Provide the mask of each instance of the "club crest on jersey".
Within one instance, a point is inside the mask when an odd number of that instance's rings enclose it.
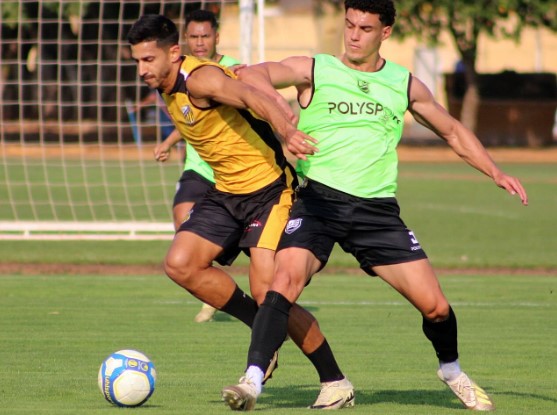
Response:
[[[368,93],[369,91],[369,84],[367,81],[359,80],[358,81],[358,86],[361,91],[365,93]]]
[[[195,123],[195,119],[194,118],[193,113],[190,106],[188,105],[186,105],[181,107],[181,111],[183,114],[185,118],[187,124],[192,125]]]
[[[296,219],[293,219],[289,220],[286,226],[285,231],[286,234],[291,234],[301,227],[302,221],[301,217]]]

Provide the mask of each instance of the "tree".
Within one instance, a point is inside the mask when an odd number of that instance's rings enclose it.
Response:
[[[479,105],[478,78],[476,68],[477,49],[479,36],[484,34],[494,38],[504,38],[518,40],[524,27],[544,27],[557,32],[557,3],[553,0],[442,0],[430,1],[408,0],[396,0],[397,21],[394,27],[394,36],[402,37],[415,36],[431,45],[438,45],[441,32],[447,31],[451,36],[459,53],[463,67],[467,86],[463,101],[461,121],[474,131]]]

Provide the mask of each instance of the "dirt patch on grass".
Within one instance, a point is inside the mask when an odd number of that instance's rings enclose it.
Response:
[[[7,144],[0,147],[0,153],[2,157],[34,158],[57,157],[81,159],[96,159],[100,158],[116,160],[153,160],[153,151],[154,143],[148,143],[140,147],[133,144],[116,145],[118,144],[100,146],[96,144],[88,144],[84,145],[68,144],[63,146],[55,145],[31,145]],[[538,162],[549,163],[557,163],[557,145],[549,147],[541,148],[487,148],[490,154],[496,162],[532,163]],[[398,150],[400,161],[431,162],[462,161],[449,147],[440,140],[434,145],[399,145]],[[177,152],[173,152],[172,158],[178,157]]]
[[[498,163],[557,163],[557,146],[543,148],[489,148],[487,149],[492,158]],[[464,162],[448,146],[416,146],[402,145],[398,147],[399,161],[426,162]]]
[[[14,263],[0,263],[0,275],[14,274],[17,275],[120,275],[124,276],[129,275],[164,275],[164,270],[162,264],[158,265],[125,265],[103,264],[36,264]],[[449,275],[536,275],[557,276],[557,269],[539,268],[528,269],[526,268],[522,269],[501,267],[485,269],[477,268],[460,268],[450,269],[442,268],[436,269],[436,273],[440,276]],[[365,273],[360,269],[356,267],[326,267],[319,275],[326,275],[337,274],[360,275],[365,276]],[[232,275],[248,275],[248,268],[240,266],[224,267],[224,269]]]

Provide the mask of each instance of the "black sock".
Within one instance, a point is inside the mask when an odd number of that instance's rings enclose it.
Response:
[[[457,325],[457,320],[452,308],[449,308],[449,316],[446,320],[439,322],[432,322],[424,318],[422,328],[425,335],[431,341],[439,360],[443,362],[452,362],[458,359]]]
[[[313,364],[319,374],[320,382],[330,382],[340,380],[342,380],[344,377],[335,359],[331,349],[326,339],[314,352],[306,355]]]
[[[257,303],[237,286],[228,302],[221,308],[221,310],[243,322],[251,328],[253,324],[258,308]]]
[[[251,342],[248,354],[248,366],[257,366],[265,373],[276,350],[278,350],[286,338],[289,313],[292,304],[283,296],[279,293],[274,291],[268,291],[265,298],[258,311],[253,325],[252,332]]]

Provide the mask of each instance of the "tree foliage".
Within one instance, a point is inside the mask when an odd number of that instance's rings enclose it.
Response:
[[[557,3],[553,0],[442,0],[430,1],[408,0],[396,0],[397,22],[394,29],[395,36],[403,37],[414,36],[431,45],[438,45],[441,32],[446,31],[450,33],[459,52],[465,64],[475,65],[478,39],[482,33],[494,38],[503,38],[519,40],[522,30],[526,27],[544,27],[557,32]]]
[[[476,64],[479,37],[483,34],[496,39],[511,39],[518,41],[522,32],[525,27],[543,27],[557,32],[557,2],[553,0],[441,0],[431,1],[409,0],[396,0],[397,19],[394,29],[394,35],[402,38],[413,36],[432,46],[439,45],[441,32],[449,32],[461,58],[467,86],[462,109],[461,121],[474,131],[479,98]]]

